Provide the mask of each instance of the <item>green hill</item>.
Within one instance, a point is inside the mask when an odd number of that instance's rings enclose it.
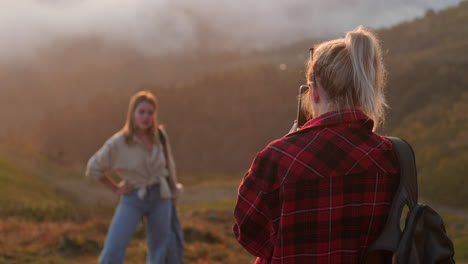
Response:
[[[399,122],[410,112],[418,111],[426,105],[435,104],[450,104],[451,100],[455,100],[467,89],[468,79],[468,56],[466,52],[468,45],[468,1],[463,1],[458,6],[438,12],[428,11],[424,17],[411,22],[406,22],[392,28],[379,31],[378,33],[387,52],[387,62],[389,74],[389,102],[392,107],[389,123],[389,127],[396,126],[395,122]]]
[[[428,104],[418,110],[411,113],[405,117],[399,125],[393,130],[392,134],[405,138],[411,143],[416,153],[418,171],[419,175],[419,187],[422,195],[425,199],[455,206],[467,207],[468,195],[468,182],[467,178],[468,164],[468,92],[464,92],[456,100],[452,100],[441,104]]]
[[[47,158],[37,150],[23,143],[13,139],[0,138],[0,183],[0,217],[5,218],[11,217],[39,221],[53,221],[86,219],[90,213],[100,210],[104,213],[108,213],[109,200],[106,192],[99,188],[98,184],[85,179],[80,170],[70,168]]]
[[[40,157],[29,152],[19,156],[19,152],[7,147],[13,145],[2,140],[2,150],[0,154],[0,192],[0,216],[4,217],[19,216],[19,217],[37,220],[58,219],[72,217],[76,214],[75,207],[72,203],[54,190],[52,186],[47,180],[50,177],[45,177],[44,173],[48,173],[44,170],[46,163]],[[18,144],[18,148],[23,148],[23,144]]]
[[[387,126],[387,133],[406,138],[413,146],[416,151],[421,193],[424,198],[452,205],[468,207],[468,181],[466,180],[468,159],[468,52],[468,5],[468,1],[463,1],[459,6],[436,13],[429,11],[425,17],[379,32],[383,42],[388,51],[387,59],[389,74],[389,83],[388,92],[391,108]]]

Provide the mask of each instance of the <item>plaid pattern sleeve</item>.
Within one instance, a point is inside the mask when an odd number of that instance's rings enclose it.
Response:
[[[364,255],[367,247],[378,237],[385,223],[391,203],[399,181],[399,166],[390,142],[372,131],[373,123],[363,112],[353,110],[338,112],[331,112],[311,120],[300,130],[271,143],[257,155],[239,187],[238,198],[234,214],[236,222],[233,229],[238,242],[248,251],[257,257],[256,264],[342,263],[359,263]]]
[[[253,255],[258,256],[264,259],[268,259],[271,255],[273,250],[272,236],[274,235],[275,231],[272,220],[272,211],[279,206],[278,193],[275,189],[275,182],[267,178],[261,176],[264,175],[274,175],[278,165],[268,157],[269,150],[265,149],[257,155],[251,167],[245,176],[238,190],[238,199],[236,208],[234,213],[236,221],[233,231],[236,237],[242,246]]]

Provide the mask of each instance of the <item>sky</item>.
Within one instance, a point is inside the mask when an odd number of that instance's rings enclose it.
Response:
[[[267,0],[102,0],[0,0],[0,59],[27,57],[41,48],[46,47],[60,40],[87,37],[97,37],[107,42],[129,45],[149,54],[160,54],[194,48],[206,47],[212,49],[261,49],[286,45],[307,38],[341,34],[361,24],[367,27],[378,28],[395,24],[401,21],[423,15],[426,9],[431,8],[436,10],[458,4],[461,0]]]

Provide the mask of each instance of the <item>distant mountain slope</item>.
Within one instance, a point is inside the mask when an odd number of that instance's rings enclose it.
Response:
[[[403,23],[390,29],[382,30],[378,32],[384,46],[387,50],[387,60],[389,75],[389,101],[392,108],[389,125],[392,126],[393,120],[400,120],[406,112],[416,111],[426,104],[440,103],[442,99],[450,100],[458,97],[462,92],[467,90],[468,76],[468,57],[467,53],[468,47],[468,1],[464,1],[457,6],[438,12],[428,11],[424,17],[411,22]]]
[[[468,91],[459,95],[457,99],[440,103],[428,104],[422,108],[410,114],[402,121],[400,125],[393,130],[392,134],[402,137],[409,141],[412,145],[416,153],[417,163],[419,178],[419,187],[421,191],[421,195],[428,201],[435,201],[456,206],[468,207],[468,174]]]
[[[468,45],[468,1],[463,1],[459,6],[435,13],[430,11],[423,18],[401,24],[390,29],[380,31],[379,34],[388,52],[387,58],[389,74],[388,98],[391,108],[387,125],[386,133],[406,138],[414,146],[417,157],[421,194],[426,198],[453,205],[468,207],[468,182],[466,178],[468,170]]]

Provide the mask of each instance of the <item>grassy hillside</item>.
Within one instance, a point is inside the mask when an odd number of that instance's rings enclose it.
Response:
[[[110,212],[108,208],[116,203],[116,198],[93,181],[84,177],[82,169],[70,167],[50,159],[35,147],[26,144],[13,138],[0,138],[0,194],[0,218],[15,218],[38,221],[50,221],[85,220],[91,215],[101,212],[105,214]]]
[[[62,218],[74,213],[73,206],[69,202],[59,195],[45,182],[41,178],[37,177],[37,173],[26,170],[16,163],[9,160],[0,159],[0,180],[2,183],[0,186],[0,215],[4,217],[9,216],[19,216],[38,220]]]
[[[461,206],[467,208],[468,194],[468,178],[467,180],[468,162],[468,92],[464,92],[457,99],[445,104],[428,104],[423,108],[408,115],[395,130],[394,134],[401,136],[408,140],[412,144],[417,156],[417,161],[419,177],[419,186],[422,196],[430,200],[455,206]]]
[[[387,125],[386,133],[406,138],[413,146],[416,152],[421,194],[422,196],[437,202],[468,208],[468,183],[466,178],[468,155],[468,119],[466,114],[468,109],[468,55],[466,51],[468,47],[468,1],[463,1],[459,6],[435,13],[431,11],[427,12],[426,16],[415,21],[403,23],[393,28],[379,32],[383,42],[388,51],[387,57],[389,74],[389,83],[388,92],[391,109]]]
[[[378,33],[387,52],[387,60],[389,75],[389,88],[388,93],[390,105],[392,106],[389,122],[390,127],[397,126],[401,119],[406,117],[407,113],[418,111],[428,105],[437,104],[449,104],[467,90],[468,78],[468,58],[466,52],[468,45],[468,29],[466,25],[468,21],[468,1],[463,1],[458,6],[438,12],[428,11],[424,17],[411,22],[406,22],[392,28],[379,31]]]
[[[0,216],[5,217],[18,217],[36,220],[49,220],[56,219],[73,218],[78,215],[77,209],[70,200],[59,194],[47,180],[51,178],[45,175],[55,173],[52,166],[48,166],[47,162],[38,154],[19,142],[12,142],[2,138],[0,141],[0,183]]]

